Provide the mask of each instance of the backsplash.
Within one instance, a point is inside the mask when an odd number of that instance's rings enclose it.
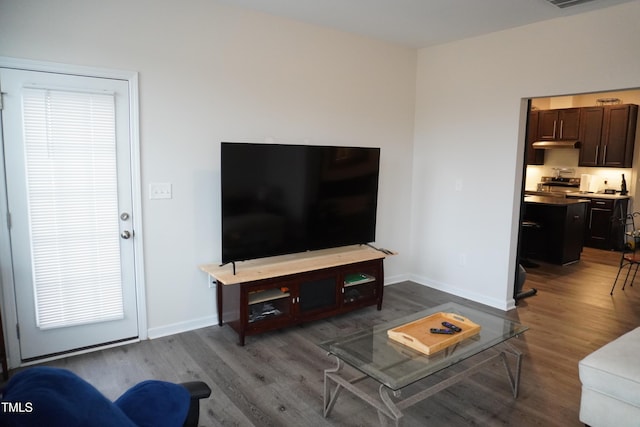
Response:
[[[535,191],[542,176],[555,176],[555,172],[554,168],[570,168],[575,171],[573,176],[579,177],[583,174],[587,174],[592,175],[590,191],[595,192],[603,192],[605,188],[612,188],[620,191],[622,179],[622,174],[624,174],[629,194],[633,194],[635,181],[634,180],[632,168],[614,168],[578,167],[579,153],[579,149],[557,149],[555,150],[545,150],[545,164],[539,166],[527,165],[525,189],[531,191]]]

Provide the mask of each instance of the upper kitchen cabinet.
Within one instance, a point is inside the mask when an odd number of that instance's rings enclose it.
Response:
[[[630,104],[620,104],[601,107],[587,107],[582,109],[583,113],[580,137],[581,144],[579,166],[585,166],[628,168],[632,166],[638,109],[638,105]]]
[[[579,136],[581,108],[567,108],[565,109],[544,110],[539,111],[538,120],[538,140],[578,140]]]
[[[592,166],[590,167],[600,166],[601,152],[601,147],[600,147],[602,136],[604,112],[604,107],[586,107],[582,109],[582,117],[580,134],[581,148],[580,146],[579,166]]]
[[[539,110],[530,110],[528,117],[526,139],[526,165],[540,165],[544,164],[544,150],[536,149],[533,148],[533,143],[538,140],[538,126]]]

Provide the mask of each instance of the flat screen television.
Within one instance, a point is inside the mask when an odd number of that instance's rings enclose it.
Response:
[[[222,142],[221,149],[222,263],[357,244],[364,244],[375,241],[380,148],[374,148]]]

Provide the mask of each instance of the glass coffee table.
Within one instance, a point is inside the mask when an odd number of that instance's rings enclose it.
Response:
[[[503,362],[514,398],[518,393],[522,354],[506,341],[528,330],[526,326],[493,314],[454,303],[447,303],[380,325],[321,343],[320,346],[337,359],[337,367],[324,370],[324,417],[329,415],[341,391],[346,389],[377,409],[380,421],[384,425],[389,419],[400,425],[403,410],[440,391],[461,381],[499,359]],[[480,332],[442,350],[428,355],[397,342],[388,337],[387,331],[394,328],[439,312],[452,313],[465,317],[481,327]],[[401,397],[400,390],[464,360],[476,355],[468,368],[426,388],[421,388],[409,397]],[[368,393],[358,384],[369,378],[379,382],[378,396]],[[347,378],[343,369],[345,363],[363,373],[355,377]],[[510,367],[507,358],[507,353],[515,357],[515,367]]]

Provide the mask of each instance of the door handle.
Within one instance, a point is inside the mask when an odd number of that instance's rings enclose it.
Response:
[[[123,230],[120,235],[122,239],[129,239],[131,236],[131,232],[127,230]]]

